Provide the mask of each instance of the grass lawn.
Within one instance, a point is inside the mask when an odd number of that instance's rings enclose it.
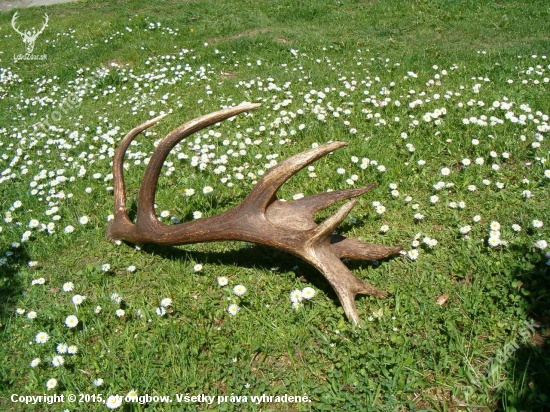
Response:
[[[36,40],[33,53],[45,59],[13,61],[25,53],[25,44],[11,26],[13,12],[0,13],[0,410],[74,410],[327,411],[541,411],[550,409],[549,297],[550,233],[550,6],[547,1],[480,0],[342,1],[204,1],[86,1],[18,11],[19,28],[41,27],[47,12],[49,24]],[[175,147],[163,167],[156,198],[158,216],[166,225],[215,215],[240,203],[269,168],[286,158],[327,141],[346,141],[348,146],[320,159],[283,185],[278,196],[289,201],[317,193],[378,183],[361,198],[337,232],[373,243],[404,247],[405,254],[383,261],[345,262],[356,276],[389,293],[389,298],[357,297],[360,328],[348,321],[332,288],[316,270],[295,257],[273,249],[242,242],[212,243],[173,247],[109,243],[104,233],[113,208],[111,161],[118,143],[130,129],[162,113],[168,116],[138,137],[126,153],[125,174],[129,207],[135,211],[137,194],[148,160],[161,138],[186,120],[246,101],[263,103],[259,109],[196,133]],[[24,405],[24,396],[64,395],[63,403]],[[315,295],[293,306],[291,295],[312,287]],[[318,223],[340,205],[318,214]]]

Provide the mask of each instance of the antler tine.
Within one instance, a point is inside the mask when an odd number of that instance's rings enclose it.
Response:
[[[260,179],[255,187],[243,203],[247,203],[255,205],[265,211],[268,205],[277,199],[276,193],[283,184],[293,175],[303,168],[327,154],[347,145],[345,142],[330,142],[290,157],[272,168]]]
[[[150,224],[158,224],[154,211],[154,205],[155,193],[161,169],[163,164],[172,148],[185,138],[209,126],[239,114],[259,107],[262,104],[256,103],[246,103],[241,105],[218,111],[196,118],[180,126],[169,133],[159,144],[150,159],[139,193],[137,219]]]
[[[376,184],[372,184],[364,187],[353,189],[348,189],[322,193],[305,197],[295,201],[286,202],[276,201],[269,205],[266,211],[266,215],[270,221],[275,223],[279,221],[284,222],[285,227],[308,229],[315,227],[314,217],[316,212],[329,206],[339,201],[360,196],[376,186]],[[290,223],[284,218],[290,215],[295,217]]]
[[[161,115],[138,126],[130,131],[122,140],[116,150],[113,159],[113,176],[114,198],[114,214],[128,218],[126,208],[126,195],[123,166],[125,154],[129,146],[136,136],[159,121],[167,115]]]
[[[16,23],[18,18],[18,11],[16,11],[13,16],[12,19],[12,26],[14,29],[19,35],[23,35],[23,33],[16,27]]]
[[[325,208],[339,201],[357,197],[367,192],[378,185],[374,183],[363,187],[326,192],[313,195],[302,198],[296,201],[297,203],[301,203],[301,207],[304,208],[311,209],[313,214],[320,210]]]
[[[340,258],[348,258],[356,260],[376,260],[383,259],[396,254],[400,252],[403,248],[399,246],[386,246],[377,244],[373,244],[361,241],[357,239],[349,238],[339,235],[332,235],[331,240],[331,246],[335,253]]]
[[[320,271],[335,291],[341,303],[347,317],[356,324],[360,324],[360,318],[357,311],[355,303],[355,298],[357,294],[363,294],[383,298],[387,297],[388,294],[378,289],[358,278],[335,256],[330,248],[326,247],[322,248],[317,248],[315,254],[316,260],[310,263]]]
[[[37,36],[42,33],[47,26],[48,25],[49,17],[46,13],[45,15],[45,22],[43,26],[37,34]]]
[[[307,244],[312,246],[324,242],[328,245],[329,238],[330,238],[333,232],[339,225],[355,205],[357,203],[357,199],[353,199],[342,206],[335,212],[321,223],[316,228],[312,229],[312,234],[308,240]]]

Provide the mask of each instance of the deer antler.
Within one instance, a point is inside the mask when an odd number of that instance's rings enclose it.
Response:
[[[16,26],[16,24],[18,17],[18,12],[16,11],[12,17],[12,26],[17,33],[22,36],[24,36],[24,32],[23,34]]]
[[[45,21],[41,29],[35,34],[35,38],[42,33],[47,26],[49,21],[49,17],[46,13],[45,15]]]
[[[180,245],[192,243],[239,240],[271,246],[298,256],[318,269],[326,278],[337,294],[348,318],[356,323],[360,321],[355,304],[355,297],[357,293],[383,297],[387,294],[353,275],[340,259],[347,258],[362,260],[372,260],[384,258],[399,252],[401,248],[371,244],[332,234],[356,203],[355,199],[348,202],[320,224],[314,222],[315,213],[339,201],[354,198],[373,188],[375,183],[364,187],[323,193],[288,202],[279,201],[276,194],[283,183],[300,170],[325,155],[348,144],[343,142],[331,142],[295,155],[268,170],[241,204],[219,215],[174,225],[164,225],[157,218],[154,211],[154,197],[161,168],[171,149],[186,137],[206,127],[260,106],[256,104],[247,103],[197,118],[180,126],[168,134],[159,144],[151,157],[139,193],[136,223],[132,224],[127,214],[123,168],[124,155],[132,140],[140,133],[160,120],[163,116],[151,120],[133,129],[121,142],[115,153],[113,165],[115,207],[113,220],[108,223],[107,236],[111,241],[123,240],[136,244],[154,243],[168,245]]]

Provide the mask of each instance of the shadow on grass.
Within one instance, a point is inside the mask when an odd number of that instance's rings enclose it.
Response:
[[[153,253],[166,259],[186,261],[192,260],[206,263],[210,265],[231,266],[238,266],[248,268],[256,268],[270,270],[275,267],[280,268],[281,271],[290,271],[297,265],[299,270],[295,270],[297,279],[312,285],[322,291],[334,301],[336,305],[340,305],[338,297],[328,282],[321,273],[303,260],[288,253],[260,245],[251,244],[247,247],[222,252],[207,252],[187,250],[178,247],[168,246],[146,245],[143,250],[147,253]],[[350,261],[345,264],[352,271],[368,266],[378,267],[381,261]]]
[[[548,267],[540,254],[536,255],[524,250],[520,250],[527,262],[522,270],[517,277],[523,287],[527,288],[529,294],[524,297],[525,309],[528,319],[533,319],[536,324],[535,331],[528,344],[519,347],[516,351],[512,353],[507,363],[508,382],[496,392],[499,400],[498,410],[510,412],[521,411],[550,411],[550,353],[548,339],[550,328],[550,279]]]
[[[8,359],[12,355],[3,349],[10,346],[1,342],[11,338],[6,332],[8,324],[15,311],[17,300],[21,295],[23,291],[23,285],[19,275],[21,268],[25,266],[30,259],[25,249],[22,246],[18,248],[9,250],[7,255],[1,256],[6,259],[6,264],[0,266],[0,364],[0,389],[9,387],[13,381],[13,374],[7,369],[9,364]],[[9,255],[12,251],[13,255]]]

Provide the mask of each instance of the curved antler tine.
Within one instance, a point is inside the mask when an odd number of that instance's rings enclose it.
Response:
[[[152,155],[149,162],[139,193],[137,219],[144,221],[157,222],[154,212],[154,201],[156,188],[161,169],[164,162],[172,148],[185,138],[209,126],[239,114],[259,107],[262,104],[256,103],[245,103],[240,105],[208,114],[194,119],[180,126],[172,131],[165,137],[161,141]]]
[[[126,206],[126,195],[123,169],[123,165],[125,154],[129,146],[136,136],[159,121],[167,115],[161,115],[138,126],[130,131],[122,140],[116,150],[113,159],[113,177],[114,199],[114,212],[115,216],[119,215],[127,217]]]
[[[37,35],[37,36],[42,33],[47,26],[48,25],[49,17],[46,13],[45,16],[45,21],[43,26],[39,31]]]
[[[327,154],[347,145],[347,142],[330,142],[290,157],[272,168],[259,180],[256,186],[242,203],[253,204],[257,206],[262,210],[266,210],[267,206],[276,199],[276,193],[283,184],[293,175],[303,168]]]
[[[16,32],[17,33],[20,35],[24,35],[23,34],[16,26],[16,24],[18,17],[18,11],[16,11],[12,17],[12,26]]]
[[[284,202],[276,201],[270,204],[266,210],[266,216],[269,221],[275,225],[282,227],[305,230],[316,227],[314,219],[315,213],[339,201],[359,196],[365,193],[377,185],[375,183],[364,187],[352,189],[348,189],[322,193],[305,197],[295,201]],[[287,216],[293,216],[290,221]]]

